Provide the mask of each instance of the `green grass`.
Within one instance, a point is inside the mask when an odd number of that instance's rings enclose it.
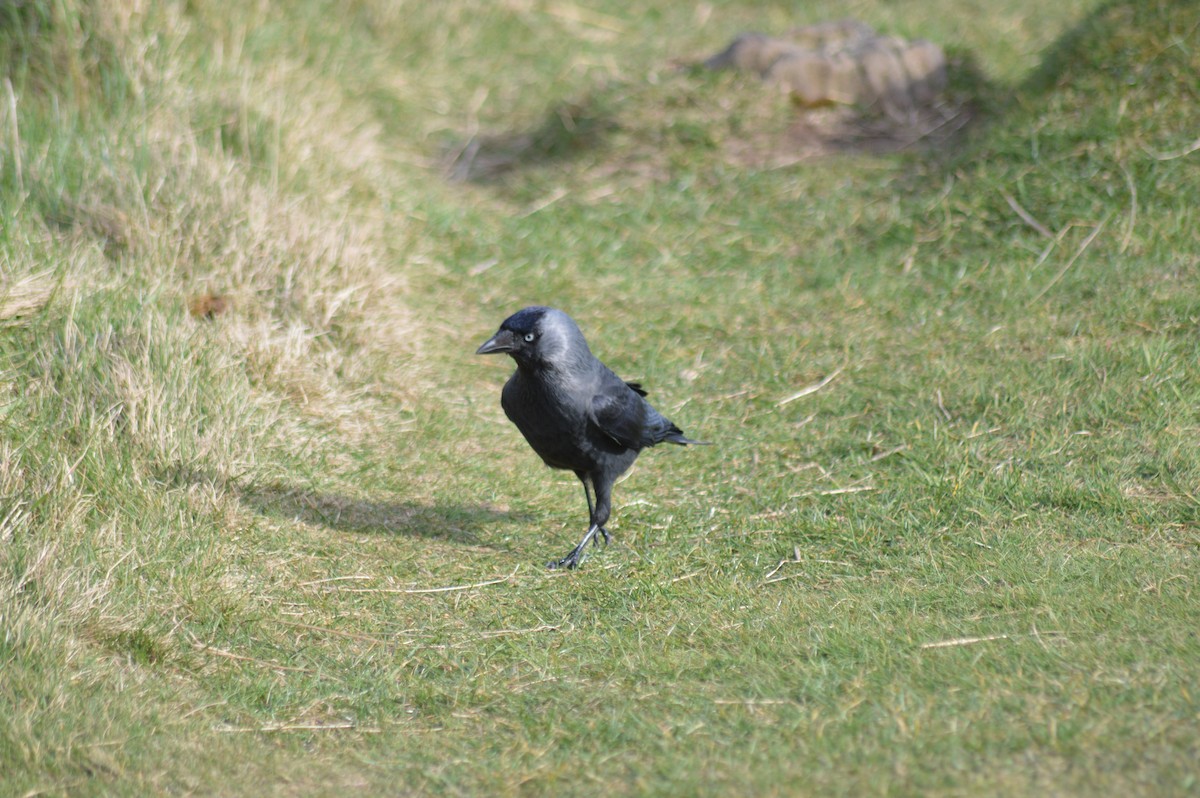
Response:
[[[637,15],[620,3],[352,3],[123,5],[66,1],[11,4],[0,12],[0,107],[0,795],[658,794],[663,795],[1187,795],[1197,790],[1200,729],[1200,566],[1200,270],[1196,133],[1200,14],[1190,1],[922,2],[663,4]],[[749,78],[678,69],[673,61],[716,52],[737,30],[773,30],[850,13],[892,33],[933,38],[975,66],[954,88],[975,115],[964,134],[932,149],[795,158],[794,109]],[[574,478],[544,469],[498,408],[507,366],[471,354],[507,313],[536,301],[571,311],[598,354],[709,448],[647,452],[615,493],[614,543],[572,574],[543,571],[583,533],[584,505]],[[188,302],[212,291],[231,301],[214,319],[193,318]]]

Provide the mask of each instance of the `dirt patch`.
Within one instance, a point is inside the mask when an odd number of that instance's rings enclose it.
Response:
[[[841,154],[863,153],[879,155],[937,147],[952,142],[972,118],[967,106],[947,103],[914,112],[902,118],[864,114],[852,108],[826,108],[802,111],[781,130],[749,130],[726,141],[722,148],[730,162],[759,168],[782,167],[795,163]]]

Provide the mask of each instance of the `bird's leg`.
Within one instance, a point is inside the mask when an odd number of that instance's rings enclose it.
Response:
[[[589,510],[589,528],[580,543],[563,559],[549,562],[546,567],[553,569],[564,568],[573,570],[581,564],[584,552],[589,542],[598,545],[601,538],[608,545],[610,536],[603,526],[610,514],[610,504],[611,480],[602,480],[598,486],[585,474],[577,474],[583,484]],[[592,490],[597,494],[593,503]]]
[[[589,510],[589,524],[594,524],[595,514],[595,509],[590,489],[591,481],[589,477],[581,477]],[[594,546],[598,546],[602,540],[605,546],[609,544],[611,537],[609,533],[601,526],[596,526],[596,531],[599,536],[592,534],[592,542]]]
[[[604,527],[609,518],[611,505],[611,493],[613,478],[607,476],[602,473],[598,482],[593,480],[592,488],[595,493],[595,504],[594,509],[589,501],[590,523],[602,536],[606,546],[609,542],[611,537]]]

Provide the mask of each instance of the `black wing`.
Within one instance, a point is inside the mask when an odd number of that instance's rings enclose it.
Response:
[[[640,449],[645,445],[644,436],[647,413],[645,403],[635,388],[618,380],[612,380],[605,383],[597,394],[592,397],[590,419],[602,433],[625,448]]]

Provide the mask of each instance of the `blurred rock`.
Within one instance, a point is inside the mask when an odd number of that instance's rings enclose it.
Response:
[[[923,39],[908,41],[898,37],[881,35],[863,22],[846,19],[797,28],[782,38],[747,32],[735,37],[728,47],[704,61],[705,66],[715,69],[732,68],[756,73],[766,81],[787,92],[797,104],[808,107],[829,104],[850,105],[880,109],[889,114],[902,114],[934,103],[947,82],[945,53],[937,45]]]

